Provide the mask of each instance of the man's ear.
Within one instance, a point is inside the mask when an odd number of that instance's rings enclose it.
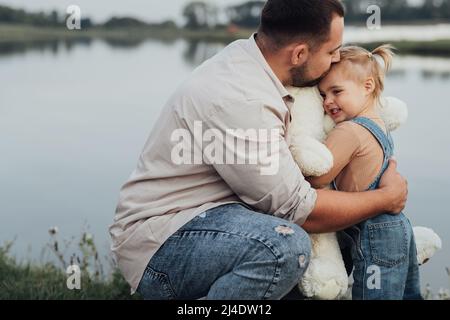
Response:
[[[305,43],[301,43],[294,46],[292,51],[291,58],[291,64],[296,67],[303,65],[307,60],[309,52],[309,48],[307,44]]]
[[[373,93],[375,89],[375,82],[373,78],[371,77],[370,77],[366,79],[364,83],[364,87],[366,91],[367,94],[369,95]]]

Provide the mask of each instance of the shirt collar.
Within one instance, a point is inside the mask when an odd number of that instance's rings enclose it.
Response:
[[[255,36],[256,38],[257,33],[253,33],[249,39],[249,46],[248,46],[250,53],[264,69],[271,79],[278,90],[281,96],[285,101],[289,101],[293,102],[294,98],[283,85],[279,79],[275,74],[262,53],[256,42]]]

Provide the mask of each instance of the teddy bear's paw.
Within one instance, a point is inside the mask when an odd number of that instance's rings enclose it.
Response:
[[[336,125],[336,124],[332,118],[328,115],[325,115],[323,119],[323,127],[324,131],[326,134],[327,135],[333,130]]]
[[[390,131],[394,131],[404,123],[405,123],[408,117],[408,109],[406,103],[399,99],[394,97],[387,97],[381,99],[380,104],[380,113],[385,123],[388,130]]]
[[[416,244],[417,252],[417,256],[418,264],[421,265],[427,262],[436,252],[442,248],[442,242],[439,236],[431,229],[423,227],[414,227],[413,230]]]
[[[296,136],[292,138],[292,142],[290,146],[290,150],[295,160],[302,172],[304,176],[320,176],[329,172],[333,165],[333,156],[326,146],[317,140],[308,136]]]
[[[325,257],[318,257],[311,260],[309,265],[298,286],[303,295],[309,298],[324,300],[332,300],[339,299],[347,294],[348,286],[348,277],[345,270],[340,270],[333,261]]]

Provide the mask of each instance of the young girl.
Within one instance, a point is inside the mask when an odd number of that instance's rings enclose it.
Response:
[[[393,155],[393,145],[391,137],[377,111],[384,84],[384,75],[389,70],[393,55],[390,45],[383,45],[371,52],[359,47],[350,46],[342,49],[340,62],[333,65],[329,74],[319,83],[319,89],[324,100],[323,105],[326,113],[331,116],[337,125],[328,136],[326,144],[334,156],[334,166],[329,173],[323,176],[308,179],[315,188],[323,187],[331,183],[336,190],[355,192],[376,189],[382,174],[387,167],[389,158]],[[415,243],[411,224],[404,214],[394,215],[386,213],[365,221],[338,233],[338,237],[342,243],[348,245],[354,266],[353,275],[354,281],[352,295],[353,299],[421,299],[418,268]],[[346,252],[343,247],[344,257]]]

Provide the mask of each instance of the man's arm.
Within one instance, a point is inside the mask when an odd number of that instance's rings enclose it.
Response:
[[[339,231],[385,212],[396,214],[400,213],[405,207],[408,192],[407,187],[407,182],[397,171],[397,165],[395,160],[390,160],[389,166],[381,179],[379,189],[371,191],[351,193],[328,190],[317,190],[317,198],[315,207],[302,226],[308,233],[319,233]]]
[[[260,212],[273,215],[292,222],[296,221],[303,222],[314,207],[316,198],[316,192],[304,178],[293,158],[285,139],[285,125],[281,106],[274,107],[261,101],[252,99],[247,101],[225,101],[212,112],[208,116],[203,122],[203,128],[209,132],[215,132],[213,147],[219,151],[209,152],[205,149],[203,156],[206,162],[210,163],[217,173],[240,200]],[[226,161],[214,161],[218,154]],[[194,139],[203,139],[202,135],[194,135]],[[194,119],[188,119],[188,125],[194,123]],[[195,145],[202,145],[203,141],[196,141]],[[243,110],[251,116],[242,116]],[[195,132],[193,127],[191,132]]]

